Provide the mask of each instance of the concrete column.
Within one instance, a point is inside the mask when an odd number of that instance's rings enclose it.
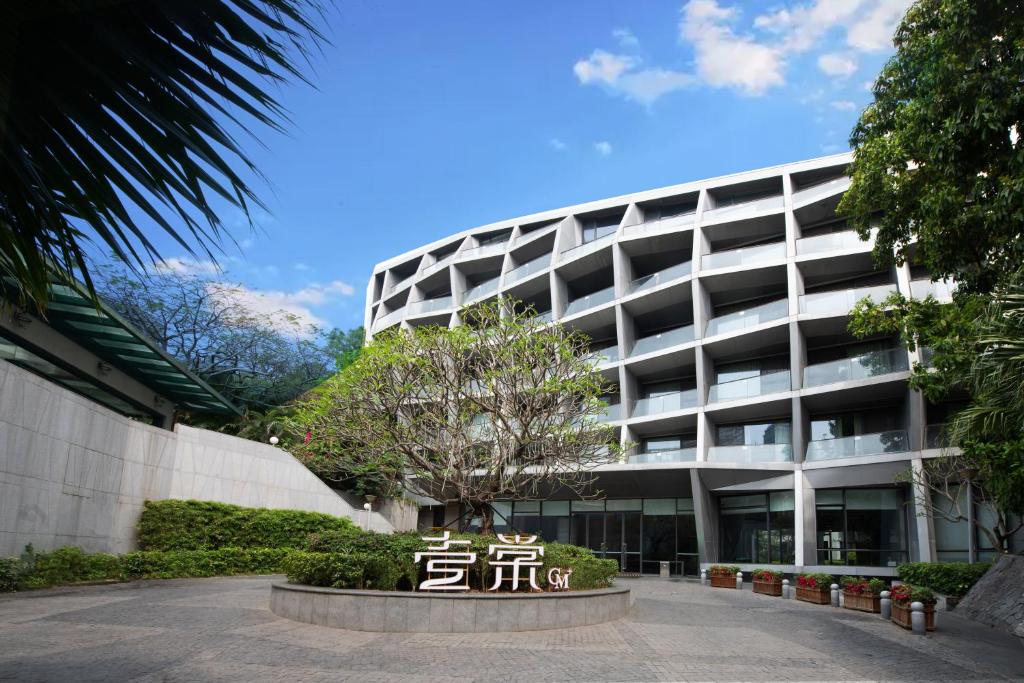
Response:
[[[638,385],[632,372],[622,364],[619,368],[620,396],[620,400],[622,404],[622,414],[625,418],[631,415],[632,407],[635,402],[639,397]]]
[[[616,305],[616,318],[617,340],[619,348],[619,355],[620,359],[624,359],[628,354],[636,340],[635,327],[632,316],[620,305]]]
[[[797,263],[791,261],[787,263],[787,289],[789,314],[794,316],[799,314],[799,297],[804,293],[804,282],[802,274],[799,269]]]
[[[805,526],[804,521],[806,516],[803,496],[804,482],[801,470],[795,470],[794,475],[794,563],[797,566],[805,566],[805,550],[804,546],[805,538]]]
[[[449,269],[451,277],[451,288],[454,306],[457,310],[462,304],[468,287],[466,276],[457,268],[453,266]]]
[[[714,445],[713,425],[710,419],[704,411],[697,414],[696,462],[706,462],[708,458],[708,449]]]
[[[932,517],[927,514],[921,514],[928,508],[921,504],[921,500],[929,495],[926,487],[916,483],[912,485],[913,504],[911,508],[914,515],[914,527],[917,538],[917,561],[928,562],[936,562],[935,539]],[[924,470],[923,459],[916,458],[911,461],[912,471],[915,479],[920,479]]]
[[[792,193],[793,195],[793,184],[791,176],[785,173],[782,177],[785,214],[785,222],[787,253],[788,258],[796,255],[796,240],[799,236],[799,228],[793,210]]]
[[[910,297],[910,268],[908,263],[905,263],[900,266],[896,266],[894,267],[898,289],[905,297]]]
[[[791,425],[793,457],[794,462],[799,463],[804,463],[810,428],[810,420],[808,412],[801,398],[795,397],[791,399]]]
[[[909,447],[911,451],[919,451],[924,449],[926,425],[926,406],[923,394],[908,387],[905,411],[905,419],[909,440]]]
[[[693,297],[694,335],[696,339],[701,339],[704,335],[705,328],[708,322],[713,316],[713,309],[710,295],[706,290],[702,282],[698,277],[691,279],[692,297]]]
[[[807,364],[807,357],[806,340],[799,326],[798,322],[792,320],[789,324],[790,356],[791,386],[793,390],[798,390],[802,388],[803,376],[803,371]]]
[[[692,495],[694,504],[695,522],[698,541],[698,549],[701,563],[713,563],[718,561],[716,512],[717,506],[701,480],[698,469],[690,469]]]
[[[706,350],[702,345],[695,349],[696,386],[698,399],[698,405],[703,406],[707,404],[708,393],[714,379],[714,365],[712,360]]]
[[[630,284],[634,278],[631,261],[620,243],[616,242],[612,247],[613,267],[613,277],[615,297],[620,298],[626,295]]]
[[[637,225],[643,222],[643,210],[635,203],[630,203],[627,208],[620,223],[620,228],[630,226]]]
[[[549,272],[550,291],[553,319],[558,320],[562,317],[569,302],[569,293],[567,284],[561,276],[553,269]]]
[[[794,480],[800,483],[798,485],[800,493],[798,500],[802,501],[802,516],[798,522],[802,537],[797,546],[796,564],[798,570],[806,566],[817,564],[816,498],[815,491],[806,480],[802,471],[798,470],[795,474]]]

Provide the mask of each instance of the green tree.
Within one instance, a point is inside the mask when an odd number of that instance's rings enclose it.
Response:
[[[297,447],[295,455],[331,479],[374,473],[387,481],[390,493],[409,491],[443,502],[462,502],[482,518],[484,534],[493,528],[493,501],[539,497],[555,488],[586,495],[593,483],[593,466],[618,459],[613,430],[596,419],[605,406],[599,398],[607,388],[588,355],[588,339],[556,324],[547,326],[509,301],[463,310],[464,325],[452,329],[430,326],[376,336],[353,364],[318,388],[313,398],[298,409],[292,431],[309,435],[308,442]]]
[[[0,275],[16,282],[24,299],[44,308],[53,272],[68,278],[78,273],[93,291],[87,252],[91,242],[113,252],[123,262],[144,268],[160,257],[145,223],[152,223],[188,252],[212,258],[228,235],[208,200],[213,195],[247,213],[261,202],[233,164],[258,174],[233,135],[251,122],[279,129],[286,117],[270,90],[289,79],[301,79],[309,45],[321,41],[314,20],[322,13],[316,0],[51,0],[40,2],[13,0],[0,4]]]
[[[335,360],[336,371],[340,371],[352,364],[359,357],[365,341],[364,327],[360,326],[346,331],[338,329],[331,330],[327,337],[326,350]]]

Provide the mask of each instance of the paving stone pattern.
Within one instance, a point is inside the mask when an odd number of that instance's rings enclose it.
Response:
[[[43,591],[0,598],[0,680],[38,681],[478,681],[871,680],[1024,680],[1024,645],[1021,640],[951,614],[939,614],[939,631],[926,637],[915,636],[872,615],[684,582],[652,578],[619,580],[632,589],[635,601],[629,618],[603,624],[563,630],[491,634],[388,634],[348,631],[293,622],[269,613],[270,584],[282,577],[237,577],[147,582]]]

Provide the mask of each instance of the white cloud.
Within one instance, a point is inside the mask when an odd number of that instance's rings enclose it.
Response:
[[[856,72],[858,67],[858,61],[848,55],[840,53],[827,53],[819,56],[817,63],[820,70],[826,75],[842,79],[848,78]]]
[[[224,298],[241,305],[253,312],[266,315],[273,325],[281,331],[294,332],[297,325],[302,333],[309,333],[313,327],[323,327],[327,325],[326,321],[314,313],[312,309],[352,296],[356,290],[350,285],[340,280],[336,280],[326,284],[313,284],[292,292],[251,289],[241,284],[223,285],[211,285],[211,291]]]
[[[238,241],[238,247],[242,250],[246,250],[250,248],[255,244],[255,240],[249,236]]]
[[[838,100],[830,102],[830,106],[836,110],[845,111],[853,111],[856,109],[856,105],[854,102],[847,100]]]
[[[861,16],[847,28],[847,44],[856,49],[867,52],[875,52],[884,50],[891,47],[893,35],[908,7],[912,4],[912,0],[879,0],[866,14]]]
[[[874,87],[874,80],[863,81],[862,86],[865,91],[871,92]]]
[[[782,86],[786,82],[783,73],[785,66],[782,52],[777,48],[758,43],[750,37],[736,35],[730,25],[739,17],[736,8],[720,6],[716,0],[691,0],[684,7],[680,31],[682,38],[693,44],[698,77],[711,86],[734,88],[747,95],[760,95],[773,86]]]
[[[635,47],[639,45],[639,41],[630,29],[624,27],[613,29],[612,34],[613,38],[623,47]]]
[[[607,141],[598,141],[594,143],[594,149],[602,156],[607,156],[611,154],[613,150],[611,143]]]
[[[153,270],[158,273],[172,273],[186,275],[212,275],[221,273],[221,269],[215,262],[208,260],[204,260],[198,261],[188,257],[172,257],[155,262],[153,266]]]
[[[548,142],[550,147],[557,151],[564,151],[567,147],[566,143],[558,138],[551,138]]]
[[[310,271],[311,267],[309,265],[302,262],[298,262],[293,264],[293,269],[301,272]]]
[[[595,50],[588,59],[578,61],[574,66],[574,71],[581,84],[598,83],[604,84],[608,89],[643,104],[650,104],[669,92],[687,87],[696,82],[692,75],[660,68],[640,69],[641,60],[634,56],[613,54],[600,50]]]
[[[758,16],[754,21],[754,26],[780,36],[780,47],[788,51],[803,52],[815,47],[822,36],[831,28],[842,25],[852,20],[864,4],[866,0],[816,0],[812,3],[779,9],[772,13]]]
[[[638,62],[636,58],[626,55],[615,55],[599,49],[594,51],[588,59],[578,61],[574,66],[574,72],[581,83],[586,84],[594,82],[602,82],[612,86],[622,73],[636,66]]]

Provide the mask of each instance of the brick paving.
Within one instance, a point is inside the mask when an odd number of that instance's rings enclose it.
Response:
[[[409,681],[676,681],[699,680],[1024,680],[1024,641],[944,612],[939,615],[939,631],[926,637],[914,636],[875,616],[735,591],[706,588],[696,583],[655,579],[620,579],[636,596],[630,618],[606,624],[559,631],[493,634],[380,634],[344,631],[296,623],[276,617],[268,611],[270,577],[226,578],[143,582],[39,591],[0,598],[0,681]]]

